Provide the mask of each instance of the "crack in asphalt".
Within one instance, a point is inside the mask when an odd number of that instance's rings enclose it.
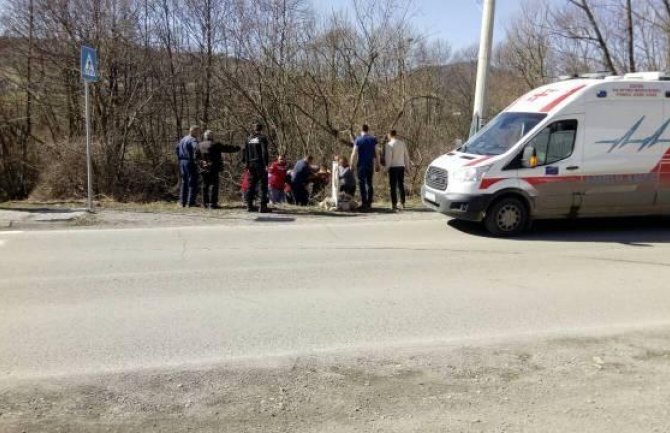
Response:
[[[181,230],[177,230],[177,236],[181,241],[182,245],[181,254],[181,260],[185,259],[186,254],[187,250],[187,239],[182,235]]]

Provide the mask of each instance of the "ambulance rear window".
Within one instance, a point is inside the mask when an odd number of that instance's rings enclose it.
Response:
[[[504,153],[525,136],[543,119],[546,117],[546,114],[536,113],[517,113],[503,112],[492,120],[479,132],[464,144],[459,150],[465,153],[481,155],[499,155]]]

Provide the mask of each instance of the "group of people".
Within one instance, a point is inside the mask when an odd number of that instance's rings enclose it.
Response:
[[[379,172],[383,166],[388,173],[390,192],[393,210],[397,210],[399,205],[405,208],[405,199],[404,178],[406,170],[410,167],[411,163],[408,150],[406,144],[398,138],[396,130],[389,131],[387,143],[380,149],[377,138],[370,134],[368,125],[363,124],[360,135],[354,142],[351,158],[352,163],[356,168],[361,199],[361,210],[370,210],[374,195],[373,178],[375,172]]]
[[[322,196],[331,179],[331,173],[326,165],[322,164],[317,169],[313,164],[314,159],[310,154],[298,161],[290,168],[285,155],[279,155],[276,160],[268,166],[269,201],[274,204],[290,203],[298,205],[305,206]],[[245,171],[242,183],[242,189],[245,194],[250,186],[248,179],[248,172]]]
[[[222,154],[242,151],[242,157],[245,168],[242,184],[244,198],[248,211],[265,213],[272,212],[267,203],[279,204],[289,202],[304,206],[317,199],[330,183],[332,174],[324,164],[317,168],[313,167],[314,158],[307,154],[290,169],[284,155],[279,155],[274,161],[270,162],[268,138],[263,134],[263,125],[257,123],[244,147],[215,143],[212,131],[205,131],[200,142],[200,128],[196,126],[191,127],[188,135],[181,139],[175,149],[179,161],[181,182],[179,202],[182,207],[195,207],[201,182],[203,208],[218,208],[219,176],[223,169]],[[350,161],[344,156],[337,157],[337,172],[340,196],[347,200],[355,196],[357,176],[361,200],[360,210],[365,211],[371,209],[374,193],[373,183],[374,173],[384,168],[388,173],[393,210],[405,205],[404,174],[410,163],[409,153],[405,143],[398,139],[396,130],[389,131],[387,143],[380,147],[377,138],[370,134],[368,125],[362,125],[361,133],[354,141]],[[260,206],[256,206],[256,199],[260,192]]]
[[[241,150],[240,146],[225,145],[214,141],[214,134],[208,130],[202,134],[203,141],[199,141],[201,130],[198,126],[191,126],[189,134],[180,140],[176,147],[176,153],[179,163],[181,183],[179,197],[179,202],[182,207],[195,207],[199,189],[200,179],[202,180],[202,205],[206,208],[218,209],[219,185],[219,177],[223,169],[222,153],[235,153]]]

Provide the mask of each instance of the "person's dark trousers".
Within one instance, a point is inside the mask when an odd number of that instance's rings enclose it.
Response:
[[[404,183],[405,167],[389,167],[389,176],[391,199],[393,208],[396,208],[398,203],[398,191],[400,195],[400,202],[404,207],[405,203],[405,194]]]
[[[372,204],[374,191],[373,186],[373,179],[374,169],[372,164],[365,165],[359,165],[357,171],[358,176],[359,188],[361,197],[362,207],[369,208]]]
[[[246,198],[248,208],[253,208],[256,195],[256,190],[260,182],[261,196],[261,207],[265,207],[268,202],[268,175],[267,170],[263,167],[249,167],[249,186]]]
[[[218,207],[219,187],[219,172],[203,172],[202,175],[202,185],[203,207],[211,207],[213,208]]]
[[[181,178],[180,195],[180,202],[181,206],[195,206],[198,192],[198,173],[195,164],[188,161],[180,161],[180,174]]]
[[[303,206],[307,206],[309,202],[309,194],[307,190],[306,185],[302,183],[292,183],[291,187],[296,205]]]
[[[348,185],[350,186],[342,185],[344,186],[340,186],[339,192],[342,192],[352,196],[355,194],[355,189],[356,191],[355,185]]]

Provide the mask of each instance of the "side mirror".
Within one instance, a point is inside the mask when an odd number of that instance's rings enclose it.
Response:
[[[525,147],[523,152],[522,159],[522,166],[525,168],[535,168],[537,165],[537,158],[534,147],[530,145]]]

